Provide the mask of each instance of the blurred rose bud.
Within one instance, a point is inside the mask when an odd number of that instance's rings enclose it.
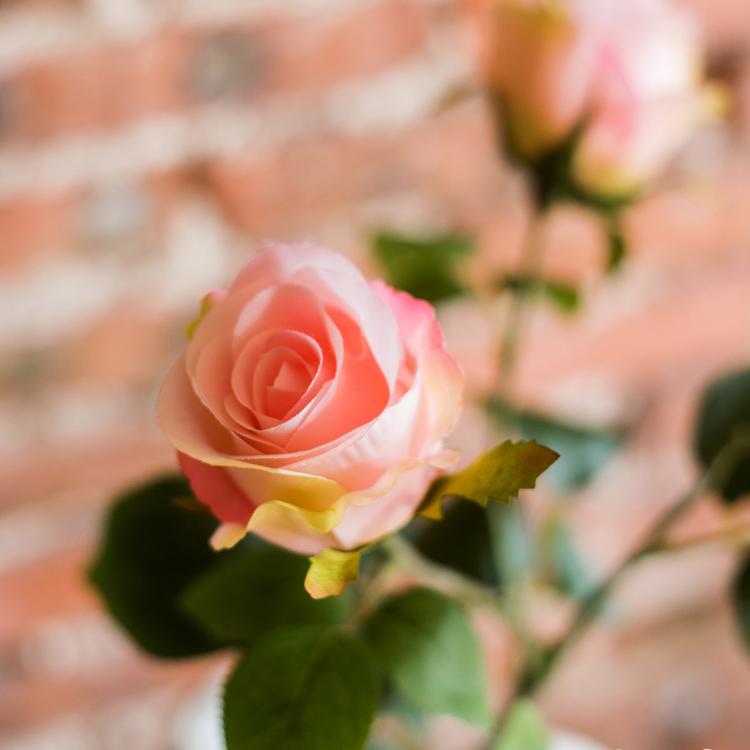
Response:
[[[430,305],[378,282],[369,284],[349,261],[329,250],[307,245],[274,246],[257,256],[240,273],[226,293],[212,293],[204,301],[187,350],[169,373],[159,399],[160,425],[179,452],[180,463],[196,495],[222,523],[214,539],[215,546],[229,546],[249,531],[302,554],[312,555],[329,548],[352,550],[400,528],[410,520],[430,483],[455,458],[441,447],[443,438],[452,430],[460,411],[462,376],[457,365],[444,349],[442,334]]]
[[[572,3],[556,3],[539,0],[473,0],[472,5],[478,13],[483,71],[491,89],[502,101],[507,119],[506,125],[515,151],[524,158],[535,159],[566,139],[581,119],[590,99],[596,66],[597,44],[592,24],[578,17]]]
[[[683,146],[695,129],[717,106],[716,91],[704,83],[700,34],[692,16],[669,0],[470,0],[480,22],[485,77],[504,113],[509,143],[522,159],[534,162],[577,135],[570,178],[577,188],[590,195],[608,199],[623,199],[641,190]]]

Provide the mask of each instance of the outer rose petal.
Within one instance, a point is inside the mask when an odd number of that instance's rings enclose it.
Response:
[[[253,516],[247,529],[272,542],[306,555],[313,555],[327,548],[354,550],[395,531],[405,525],[413,516],[428,486],[437,474],[437,468],[429,463],[413,461],[403,463],[392,468],[370,489],[345,495],[328,513],[314,514],[300,512],[298,508],[285,503],[270,503],[259,508]],[[445,468],[442,462],[447,455],[436,456],[436,463]],[[451,462],[455,460],[455,456],[449,456]]]
[[[437,474],[436,468],[428,465],[422,465],[402,474],[389,492],[365,505],[353,505],[348,508],[341,523],[336,527],[333,533],[337,541],[337,547],[348,550],[355,549],[395,531],[406,525],[414,515],[428,487]]]
[[[435,442],[443,439],[454,429],[461,411],[464,380],[462,371],[455,359],[446,351],[443,334],[436,319],[434,308],[423,300],[419,300],[406,293],[396,291],[384,283],[375,281],[372,285],[376,292],[387,301],[396,314],[402,337],[418,362],[418,369],[423,371],[425,383],[423,402],[430,415],[428,432],[424,437],[424,444],[429,450]]]
[[[217,519],[225,523],[231,523],[246,526],[255,508],[248,498],[237,486],[231,478],[226,469],[205,464],[182,453],[177,452],[180,468],[187,478],[196,497],[208,506]]]

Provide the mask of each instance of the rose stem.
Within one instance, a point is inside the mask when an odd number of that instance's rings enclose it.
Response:
[[[492,750],[502,733],[508,713],[518,699],[531,696],[541,687],[555,670],[562,658],[576,643],[594,621],[602,606],[626,572],[644,557],[663,550],[665,537],[674,524],[702,496],[713,487],[722,486],[737,464],[750,450],[750,433],[743,433],[736,436],[721,450],[707,470],[690,491],[658,517],[641,544],[626,557],[603,581],[588,593],[581,603],[575,617],[562,639],[547,653],[541,669],[527,670],[522,675],[511,697],[506,702],[496,721],[485,750]]]

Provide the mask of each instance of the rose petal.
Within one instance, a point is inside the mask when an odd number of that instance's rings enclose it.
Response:
[[[262,288],[270,281],[277,282],[281,280],[295,281],[316,291],[326,303],[340,308],[352,317],[363,332],[364,340],[368,342],[390,388],[395,384],[401,358],[401,344],[394,318],[371,292],[366,281],[357,268],[345,257],[327,249],[304,243],[289,245],[275,245],[256,256],[238,275],[230,288],[230,292],[243,288],[245,295]]]
[[[223,522],[240,524],[246,526],[255,508],[246,493],[240,490],[225,468],[212,466],[200,462],[183,453],[178,453],[178,461],[182,471],[188,479],[192,489],[197,498],[209,507],[214,515]]]

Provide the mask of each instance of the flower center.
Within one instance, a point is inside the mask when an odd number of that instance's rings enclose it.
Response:
[[[297,353],[286,350],[281,361],[275,376],[265,391],[265,413],[269,416],[280,420],[284,418],[305,392],[310,383],[312,374],[308,366]]]

